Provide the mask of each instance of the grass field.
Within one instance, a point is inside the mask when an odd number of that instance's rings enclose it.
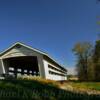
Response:
[[[64,89],[66,90],[59,88],[63,85],[57,82],[48,80],[38,79],[40,80],[34,79],[36,80],[19,79],[15,80],[17,79],[11,80],[13,79],[9,80],[8,79],[6,80],[0,80],[0,100],[100,100],[100,95],[95,95],[93,94],[89,95],[85,93],[78,93],[71,91]],[[68,85],[77,86],[77,89],[79,84],[79,83],[68,83],[64,84],[66,83],[62,84],[66,87]],[[96,87],[98,85],[97,83]],[[82,85],[81,85],[82,87],[84,86]]]
[[[94,90],[100,90],[100,82],[71,82],[67,83],[74,87],[77,88],[81,88]]]
[[[68,81],[70,82],[64,82],[62,85],[63,88],[67,90],[73,91],[74,92],[83,93],[92,94],[96,94],[100,95],[100,82],[72,82]]]

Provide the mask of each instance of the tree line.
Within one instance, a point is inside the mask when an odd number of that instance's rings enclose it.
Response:
[[[73,49],[72,50],[77,58],[76,63],[76,68],[78,77],[80,81],[100,81],[100,39],[96,41],[95,44],[96,45],[94,45],[89,42],[82,42],[76,43]]]

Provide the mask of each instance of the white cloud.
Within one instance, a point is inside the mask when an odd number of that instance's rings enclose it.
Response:
[[[70,75],[68,74],[76,75],[77,74],[76,69],[75,67],[67,67],[68,73],[66,74]]]

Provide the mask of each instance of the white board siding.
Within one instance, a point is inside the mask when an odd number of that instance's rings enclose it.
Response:
[[[3,70],[2,61],[0,58],[0,74],[3,74]]]
[[[33,53],[33,50],[31,50],[25,47],[21,46],[21,48],[15,48],[17,47],[12,48],[12,49],[0,57],[3,58],[15,57],[24,56],[40,56],[40,54],[34,51]]]
[[[61,72],[48,68],[48,65],[50,65],[56,68],[58,67],[56,66],[55,66],[49,62],[45,60],[43,60],[44,64],[45,71],[46,77],[46,79],[57,80],[67,80],[67,77],[66,76],[54,75],[49,73],[50,70],[57,73],[62,74]],[[59,69],[60,69],[60,68],[59,67]]]

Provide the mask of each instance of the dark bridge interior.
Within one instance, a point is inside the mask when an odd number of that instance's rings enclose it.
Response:
[[[13,75],[15,75],[17,77],[19,75],[31,75],[35,76],[33,75],[38,76],[39,75],[39,71],[37,57],[33,56],[24,56],[22,57],[17,57],[7,58],[2,61],[4,61],[4,65],[7,73]]]

